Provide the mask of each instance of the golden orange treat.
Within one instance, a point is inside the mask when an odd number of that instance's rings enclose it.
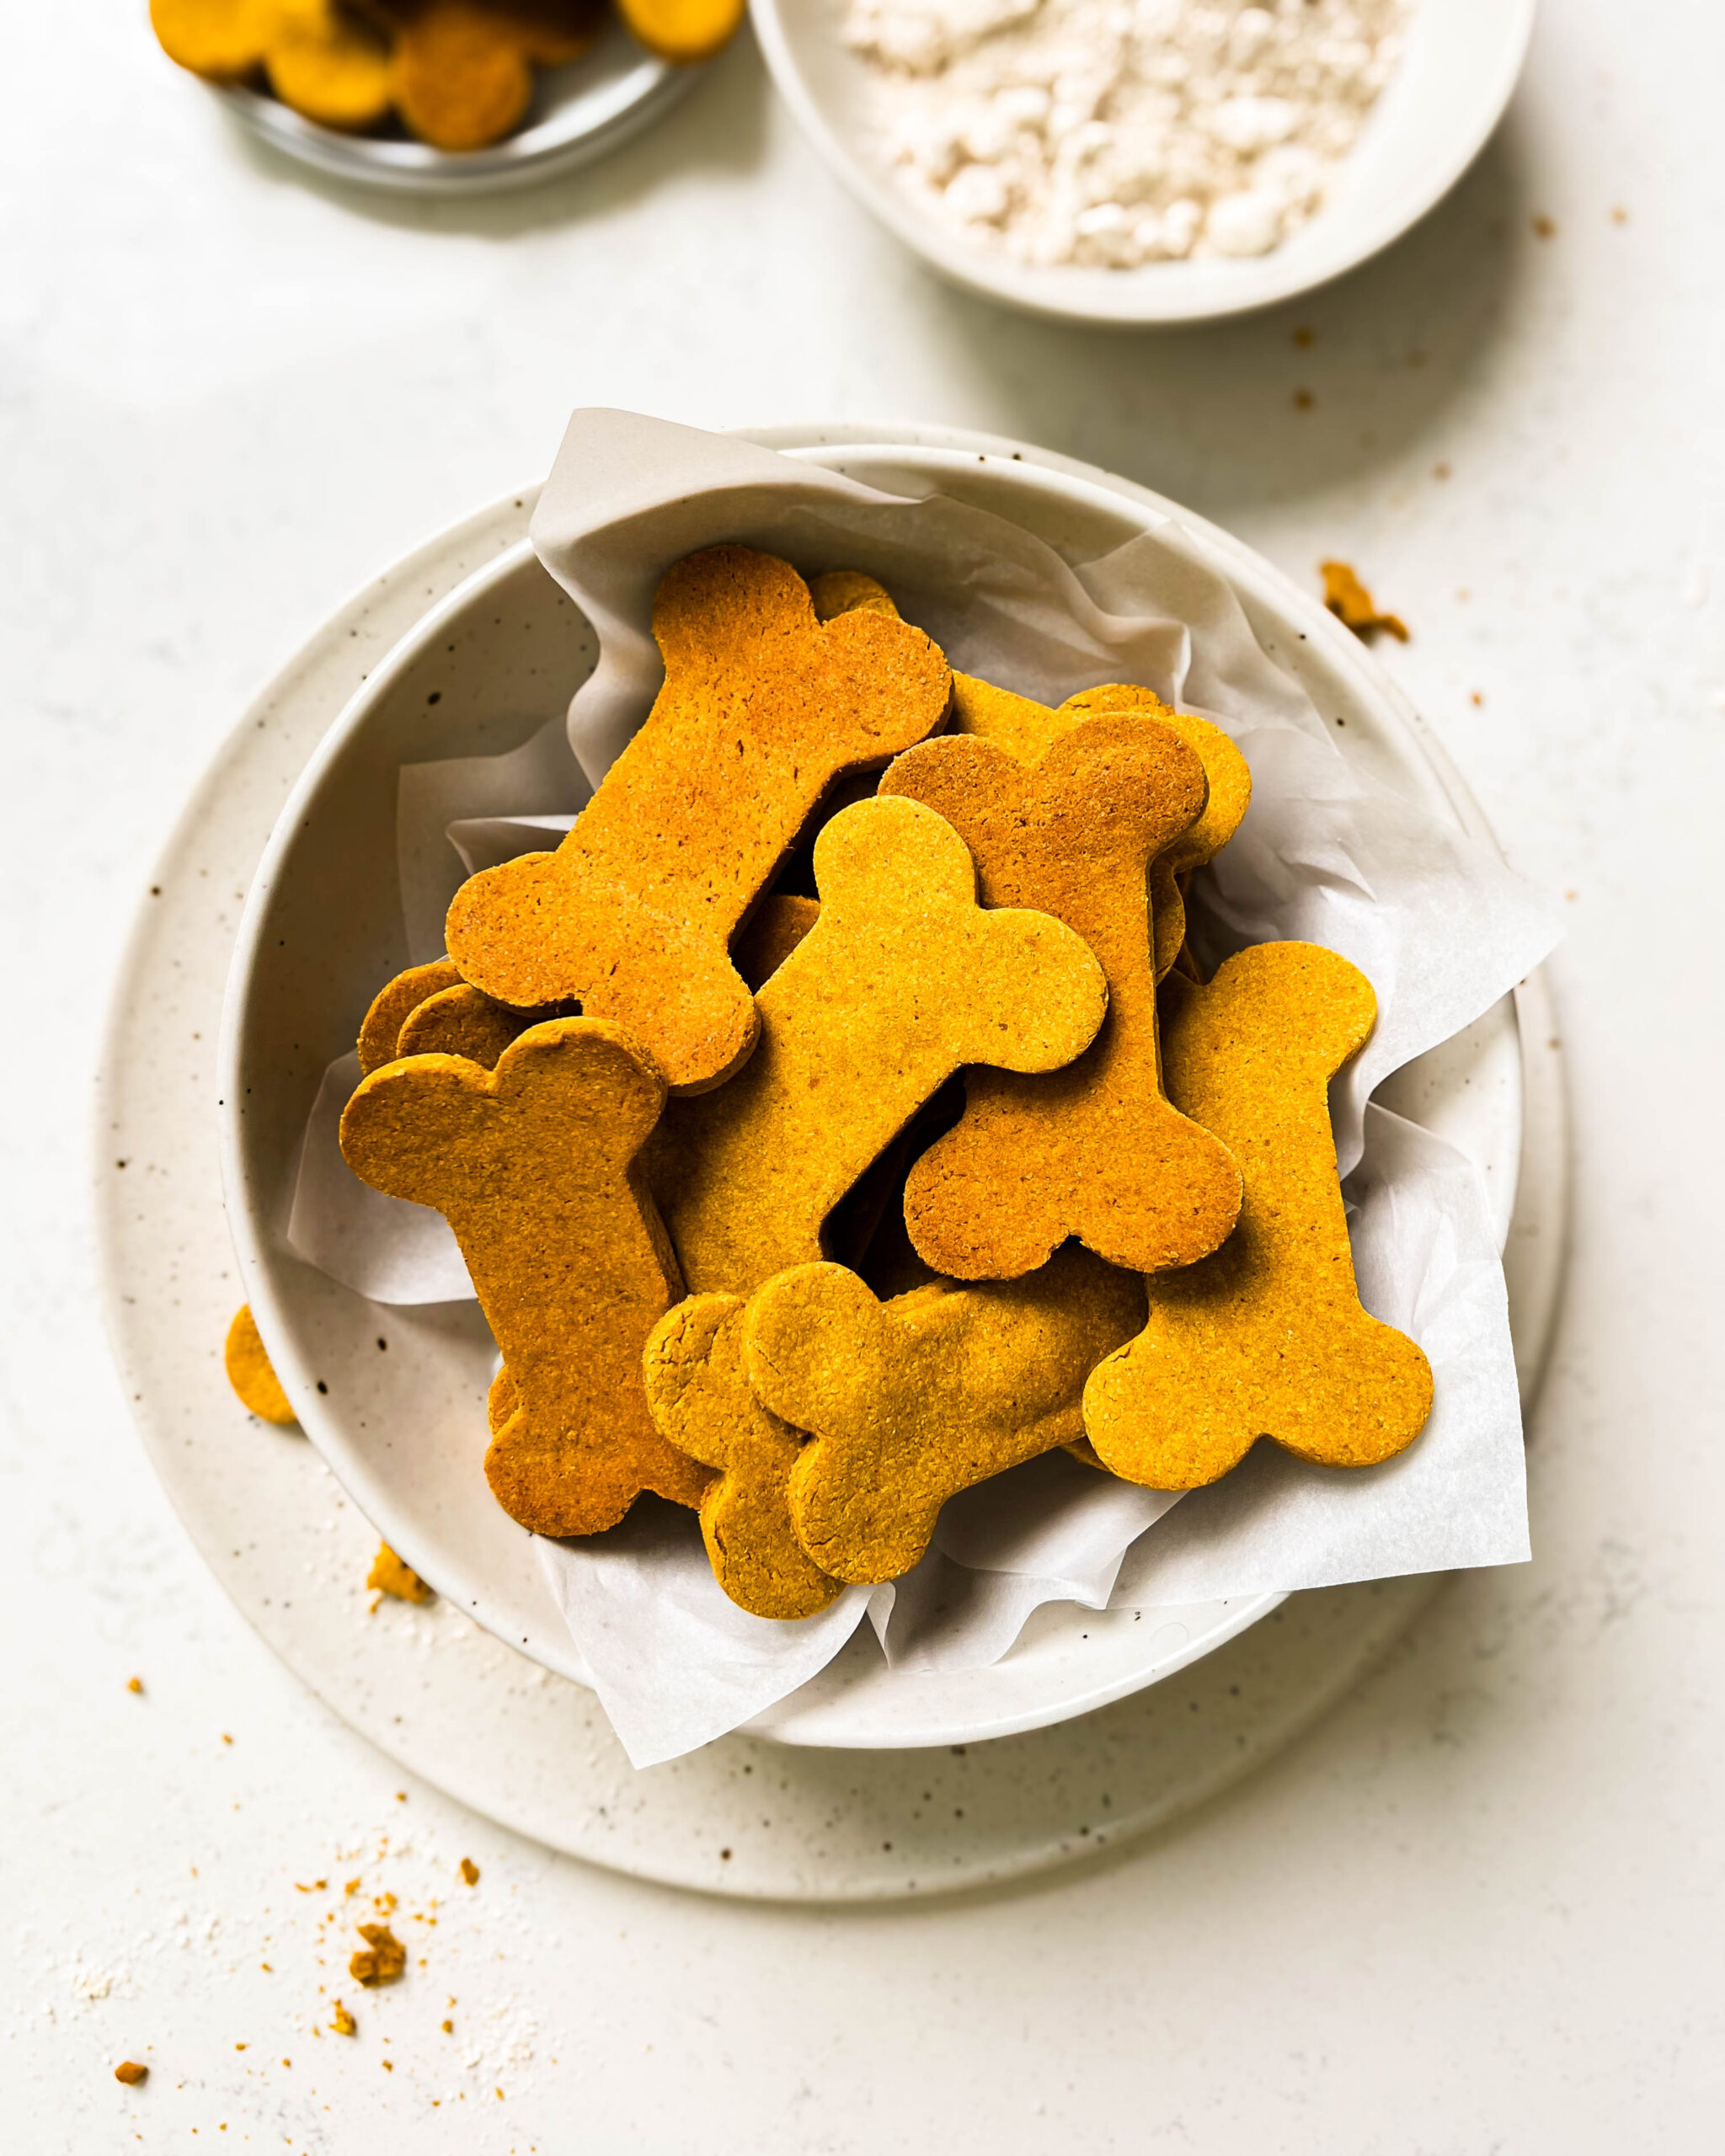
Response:
[[[381,1544],[366,1582],[368,1590],[416,1604],[425,1604],[435,1599],[433,1589],[385,1543]]]
[[[758,990],[808,934],[820,915],[819,900],[804,895],[769,894],[731,940],[731,956],[737,970],[751,990]]]
[[[1379,630],[1387,631],[1396,640],[1407,643],[1410,634],[1404,622],[1395,615],[1381,611],[1350,564],[1333,558],[1319,564],[1324,584],[1324,606],[1363,640],[1370,642]]]
[[[618,12],[633,35],[653,53],[676,64],[695,64],[710,59],[728,42],[739,26],[745,12],[746,0],[617,0]]]
[[[700,1516],[703,1539],[715,1577],[732,1602],[759,1616],[783,1620],[802,1618],[828,1607],[842,1585],[820,1571],[798,1541],[790,1518],[787,1486],[804,1438],[761,1404],[744,1372],[742,1343],[743,1298],[702,1294],[685,1300],[662,1319],[649,1339],[644,1358],[648,1403],[661,1433],[689,1456],[720,1471],[701,1498]]]
[[[394,977],[377,995],[365,1016],[356,1044],[361,1075],[366,1075],[397,1058],[401,1028],[419,1005],[443,990],[462,985],[461,974],[451,960],[445,958],[410,969]]]
[[[1193,870],[1210,860],[1236,830],[1249,803],[1252,781],[1244,757],[1220,728],[1193,714],[1178,712],[1141,685],[1114,684],[1079,691],[1055,710],[985,681],[955,671],[951,734],[980,737],[1024,765],[1037,765],[1056,741],[1084,719],[1103,712],[1135,712],[1172,728],[1198,755],[1204,767],[1210,795],[1203,814],[1150,868],[1157,980],[1172,968],[1185,937],[1183,883]],[[891,597],[876,580],[858,571],[836,571],[818,580],[817,606],[834,613],[857,607],[895,615]]]
[[[180,67],[210,80],[240,79],[261,67],[280,18],[279,0],[151,0],[151,24],[164,52]]]
[[[644,1488],[690,1506],[697,1502],[708,1474],[659,1436],[646,1408],[639,1357],[649,1331],[681,1294],[675,1259],[633,1163],[665,1102],[664,1082],[622,1030],[595,1019],[559,1019],[532,1027],[506,1049],[494,1072],[455,1056],[426,1055],[390,1063],[362,1081],[341,1118],[341,1146],[350,1167],[377,1189],[438,1209],[450,1222],[506,1364],[514,1406],[486,1454],[485,1475],[498,1501],[521,1525],[550,1536],[594,1533],[617,1523]]]
[[[388,112],[392,98],[392,66],[388,40],[335,0],[152,0],[152,23],[163,50],[179,64],[211,80],[239,80],[263,68],[276,96],[295,110],[323,125],[350,130],[373,125]]]
[[[1206,988],[1175,975],[1163,990],[1163,1066],[1171,1097],[1230,1145],[1242,1169],[1245,1195],[1235,1235],[1210,1258],[1148,1281],[1149,1316],[1144,1331],[1093,1371],[1084,1396],[1085,1432],[1103,1461],[1124,1480],[1167,1491],[1197,1487],[1223,1476],[1263,1437],[1312,1463],[1334,1468],[1370,1465],[1401,1452],[1422,1430],[1433,1403],[1431,1369],[1417,1344],[1364,1311],[1358,1296],[1327,1099],[1329,1080],[1365,1042],[1375,1020],[1375,999],[1367,979],[1343,958],[1316,946],[1290,942],[1255,946],[1229,959]]]
[[[920,631],[866,611],[819,624],[804,583],[786,563],[740,547],[720,547],[678,563],[660,584],[653,619],[667,675],[651,712],[556,852],[527,856],[472,878],[457,893],[446,918],[450,953],[466,979],[501,1001],[521,1006],[577,998],[586,1014],[624,1023],[654,1059],[673,1091],[697,1091],[721,1081],[748,1057],[758,1032],[755,1003],[726,948],[829,782],[845,770],[884,762],[938,726],[947,712],[951,680],[943,656]]]
[[[457,1056],[492,1069],[507,1047],[536,1022],[535,1016],[499,1004],[463,982],[438,991],[414,1006],[403,1023],[396,1047],[396,1059],[435,1053]]]
[[[652,1155],[653,1183],[691,1291],[747,1294],[776,1271],[821,1257],[820,1230],[828,1214],[936,1089],[963,1064],[989,1063],[1021,1070],[1050,1070],[1072,1060],[1096,1034],[1108,1000],[1103,970],[1074,931],[1044,914],[980,906],[974,864],[961,837],[932,809],[905,798],[874,798],[851,806],[824,826],[813,856],[822,907],[814,927],[760,990],[761,1045],[746,1069],[718,1090],[671,1105]]]
[[[296,1423],[297,1417],[274,1371],[248,1304],[240,1307],[231,1323],[225,1342],[224,1360],[226,1374],[232,1389],[248,1412],[268,1423],[282,1426]]]
[[[772,1280],[750,1300],[743,1327],[746,1372],[763,1404],[788,1425],[811,1433],[788,1476],[788,1506],[798,1540],[820,1569],[846,1582],[874,1582],[902,1577],[925,1553],[942,1504],[964,1489],[1081,1435],[1081,1399],[1087,1373],[1142,1323],[1144,1283],[1070,1244],[1038,1273],[1014,1281],[917,1291],[883,1305],[857,1276],[835,1264],[798,1267]]]
[[[905,1221],[916,1251],[936,1272],[965,1279],[1011,1278],[1034,1271],[1071,1235],[1110,1263],[1147,1273],[1188,1264],[1218,1247],[1232,1228],[1240,1207],[1241,1173],[1223,1144],[1169,1105],[1158,1082],[1156,999],[1146,871],[1202,815],[1208,791],[1200,759],[1168,728],[1135,712],[1099,716],[1074,725],[1029,770],[985,739],[956,736],[925,743],[897,759],[882,781],[882,793],[918,799],[947,820],[970,848],[986,905],[1033,908],[1060,920],[1081,937],[1107,974],[1109,1010],[1095,1043],[1065,1070],[1035,1077],[979,1067],[966,1074],[967,1105],[961,1120],[916,1161],[905,1190]]]

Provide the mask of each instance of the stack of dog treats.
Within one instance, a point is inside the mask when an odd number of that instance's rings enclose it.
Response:
[[[590,50],[605,19],[606,0],[151,0],[152,22],[162,47],[178,63],[209,81],[264,83],[290,109],[323,125],[353,131],[373,129],[394,115],[412,134],[436,148],[457,152],[482,149],[511,134],[529,112],[536,69],[569,64]],[[740,20],[745,0],[616,0],[619,13],[640,43],[667,61],[689,65],[710,58],[726,43]]]
[[[439,1209],[454,1230],[504,1359],[490,1395],[489,1488],[516,1521],[549,1537],[602,1532],[645,1490],[697,1509],[716,1577],[745,1610],[788,1620],[916,1564],[948,1497],[1057,1446],[1130,1482],[1172,1491],[1215,1481],[1263,1438],[1332,1468],[1377,1463],[1413,1442],[1433,1400],[1425,1356],[1359,1304],[1327,1107],[1327,1085],[1374,1025],[1373,990],[1344,959],[1298,942],[1248,948],[1203,981],[1185,944],[1184,888],[1238,827],[1250,794],[1245,761],[1222,732],[1131,686],[1090,689],[1055,710],[958,673],[869,578],[844,571],[809,584],[784,561],[730,545],[680,562],[659,587],[653,620],[666,678],[648,718],[559,846],[473,876],[449,909],[446,958],[392,980],[370,1008],[340,1139],[349,1165],[373,1187]]]

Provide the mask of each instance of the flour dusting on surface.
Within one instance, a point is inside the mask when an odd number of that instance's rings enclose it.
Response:
[[[1263,255],[1316,211],[1401,55],[1407,0],[846,0],[842,36],[869,66],[873,119],[881,153],[914,200],[950,229],[1031,264],[1131,267],[1161,259]]]

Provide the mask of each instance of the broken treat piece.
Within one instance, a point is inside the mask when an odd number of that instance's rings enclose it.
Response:
[[[770,1281],[749,1303],[743,1333],[746,1373],[764,1405],[789,1426],[811,1433],[788,1476],[788,1506],[798,1540],[820,1569],[848,1582],[873,1582],[900,1578],[925,1554],[942,1504],[962,1490],[1081,1435],[1081,1400],[1087,1373],[1142,1323],[1144,1283],[1069,1244],[1038,1273],[1017,1280],[950,1289],[937,1285],[882,1305],[857,1276],[834,1264],[798,1267]]]
[[[823,828],[814,854],[822,908],[814,926],[759,992],[761,1043],[749,1066],[719,1090],[671,1105],[651,1157],[654,1187],[691,1291],[747,1294],[775,1272],[821,1257],[820,1230],[828,1214],[948,1075],[967,1062],[1048,1071],[1071,1061],[1094,1037],[1108,1001],[1103,971],[1076,933],[1043,913],[980,906],[974,865],[962,838],[932,809],[906,798],[873,798],[847,808]]]
[[[358,1982],[367,1988],[394,1983],[403,1975],[406,1964],[406,1949],[387,1925],[373,1923],[357,1925],[360,1935],[367,1942],[366,1949],[354,1952],[350,1960],[350,1974]]]
[[[127,2060],[118,2063],[114,2069],[114,2077],[116,2081],[129,2086],[139,2086],[147,2079],[150,2069],[146,2063]]]
[[[841,1583],[825,1574],[804,1550],[791,1524],[786,1486],[804,1444],[804,1433],[788,1427],[761,1403],[745,1373],[742,1347],[745,1300],[735,1295],[692,1296],[666,1315],[649,1337],[644,1358],[649,1406],[663,1435],[693,1458],[720,1471],[701,1498],[702,1534],[714,1576],[733,1603],[758,1616],[782,1620],[798,1619],[825,1609],[841,1590]]]
[[[224,1364],[229,1384],[248,1411],[269,1423],[283,1427],[295,1423],[298,1418],[272,1368],[248,1305],[242,1305],[231,1322],[225,1344]]]
[[[381,1596],[386,1595],[416,1604],[425,1604],[436,1598],[430,1586],[385,1543],[381,1543],[365,1584]]]
[[[664,1081],[622,1030],[599,1020],[569,1018],[535,1026],[507,1048],[494,1071],[457,1058],[435,1054],[393,1062],[362,1081],[341,1118],[341,1149],[353,1170],[373,1187],[441,1210],[454,1231],[507,1368],[510,1406],[486,1454],[485,1473],[498,1502],[523,1526],[549,1535],[592,1534],[617,1523],[645,1488],[680,1503],[697,1504],[708,1475],[660,1437],[646,1409],[639,1354],[652,1326],[681,1295],[676,1261],[633,1163],[665,1102]]]
[[[882,782],[883,793],[917,798],[951,824],[973,854],[985,905],[1036,909],[1066,923],[1101,963],[1108,981],[1108,1012],[1091,1048],[1062,1070],[1033,1077],[980,1067],[969,1071],[964,1116],[916,1162],[905,1190],[905,1221],[916,1251],[936,1272],[964,1279],[1011,1278],[1035,1271],[1072,1235],[1112,1264],[1146,1273],[1189,1264],[1219,1246],[1240,1210],[1241,1173],[1223,1144],[1169,1105],[1160,1084],[1146,871],[1204,812],[1207,787],[1201,760],[1172,731],[1136,712],[1100,715],[1073,725],[1028,769],[985,739],[954,736],[923,744],[896,760]]]
[[[1404,643],[1409,640],[1409,630],[1398,616],[1381,611],[1350,564],[1338,560],[1326,560],[1319,565],[1324,584],[1324,606],[1365,641],[1370,642],[1381,629]]]
[[[1084,1394],[1085,1430],[1099,1458],[1122,1479],[1164,1491],[1200,1487],[1228,1473],[1262,1437],[1327,1468],[1369,1466],[1399,1453],[1420,1433],[1433,1405],[1431,1369],[1417,1344],[1365,1311],[1359,1300],[1327,1103],[1328,1082],[1371,1033],[1376,1002],[1368,980],[1343,958],[1316,946],[1287,942],[1252,947],[1226,962],[1206,988],[1173,976],[1164,988],[1162,1044],[1169,1095],[1230,1145],[1243,1171],[1244,1198],[1234,1236],[1210,1258],[1148,1281],[1149,1315],[1145,1330],[1095,1369]]]
[[[651,1054],[673,1091],[697,1091],[720,1082],[747,1059],[757,1034],[755,1004],[726,948],[830,779],[851,767],[885,762],[942,723],[951,685],[944,659],[924,635],[897,620],[861,611],[821,626],[802,579],[783,562],[740,547],[718,547],[678,563],[660,584],[653,622],[667,675],[652,711],[555,853],[528,855],[471,878],[456,894],[446,921],[450,952],[463,977],[499,1001],[523,1007],[574,998],[587,1015],[622,1023]]]

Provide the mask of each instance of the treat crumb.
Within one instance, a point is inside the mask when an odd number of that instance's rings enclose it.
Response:
[[[126,1688],[129,1693],[135,1694],[142,1694],[144,1689],[142,1678],[135,1675],[128,1678]]]
[[[356,2033],[356,2021],[340,2000],[337,2000],[334,2004],[332,2021],[329,2025],[334,2033],[350,2037]]]
[[[476,1885],[480,1878],[480,1870],[470,1858],[465,1856],[460,1860],[459,1871],[462,1882],[470,1886]]]
[[[356,1981],[367,1987],[393,1983],[403,1975],[407,1960],[405,1948],[386,1924],[367,1924],[358,1926],[359,1932],[367,1943],[366,1949],[355,1952],[350,1961],[350,1973]]]
[[[1370,642],[1377,631],[1386,630],[1399,642],[1409,641],[1409,630],[1397,616],[1381,611],[1350,564],[1337,560],[1327,560],[1319,564],[1324,582],[1324,606],[1365,641]]]
[[[146,2063],[128,2060],[118,2063],[114,2069],[114,2078],[119,2082],[130,2087],[142,2084],[147,2078],[149,2068]]]
[[[424,1604],[435,1598],[432,1589],[384,1542],[380,1546],[366,1582],[367,1589],[413,1604]]]

